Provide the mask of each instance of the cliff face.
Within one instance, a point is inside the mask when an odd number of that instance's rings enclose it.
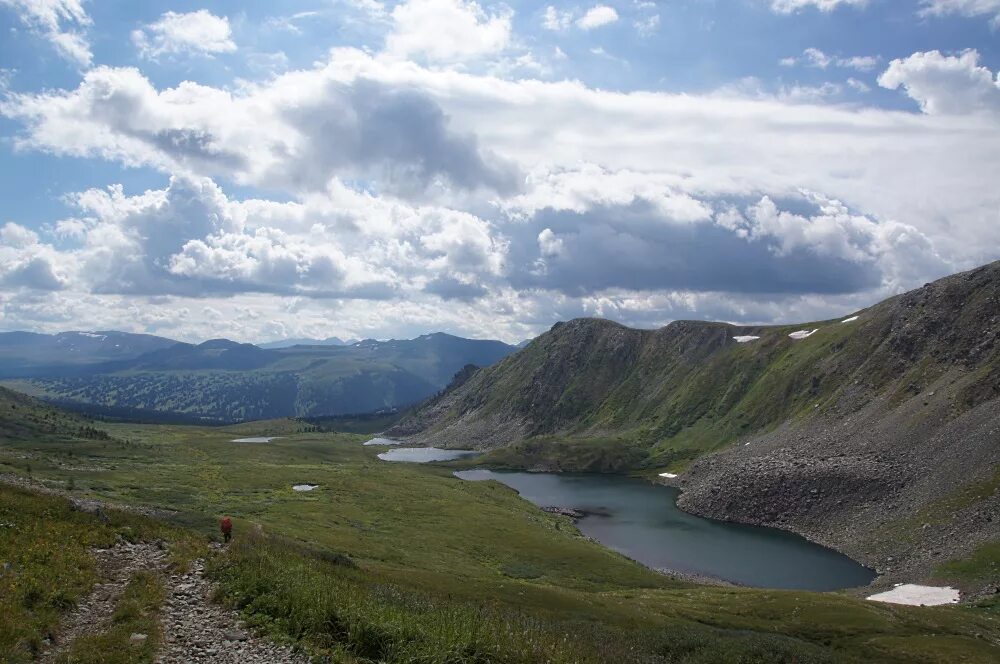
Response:
[[[748,327],[681,320],[658,330],[634,330],[604,320],[582,319],[558,324],[516,354],[468,379],[418,411],[395,431],[419,442],[493,450],[493,458],[512,465],[563,470],[620,470],[645,467],[683,471],[681,506],[708,516],[790,528],[842,549],[886,571],[929,573],[937,563],[1000,535],[1000,262],[949,277],[842,318],[790,326]],[[740,344],[735,337],[760,337]]]

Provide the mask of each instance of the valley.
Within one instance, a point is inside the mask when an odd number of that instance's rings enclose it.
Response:
[[[298,432],[295,421],[225,429],[158,425],[106,424],[107,441],[65,437],[65,429],[51,431],[48,439],[5,439],[0,448],[0,471],[6,479],[66,495],[155,510],[164,526],[144,516],[112,517],[107,528],[112,535],[129,522],[133,538],[161,537],[176,556],[205,556],[212,578],[252,627],[338,661],[404,661],[421,653],[437,661],[445,652],[482,652],[501,661],[646,661],[650,657],[692,662],[753,657],[791,661],[936,661],[955,653],[969,661],[991,661],[1000,650],[1000,620],[991,604],[925,608],[878,604],[846,594],[705,586],[657,573],[583,537],[569,518],[543,511],[499,483],[462,481],[451,476],[454,469],[433,464],[388,463],[376,458],[383,447],[362,445],[366,435]],[[43,537],[43,531],[22,530],[34,513],[24,505],[58,498],[34,498],[17,488],[1,488],[0,520],[13,524],[19,537]],[[224,556],[204,549],[222,514],[234,517],[236,543]],[[278,438],[262,445],[230,442],[265,430]],[[18,661],[16,644],[5,637],[0,646],[10,661]],[[21,566],[19,549],[6,549],[0,542],[0,556]],[[309,493],[292,490],[300,482],[317,486]],[[948,583],[962,578],[957,570],[939,577]],[[343,632],[329,630],[332,619],[346,626]],[[71,519],[81,523],[92,517],[77,511]],[[38,411],[41,423],[54,411]]]
[[[346,345],[296,345],[267,348],[220,339],[194,344],[120,333],[67,333],[50,336],[0,332],[0,374],[7,386],[96,416],[182,423],[222,423],[288,417],[326,417],[404,408],[415,404],[445,388],[457,372],[467,365],[486,366],[517,350],[498,341],[464,339],[445,334],[426,335],[412,340],[388,341],[365,340]]]
[[[242,376],[274,367],[387,362],[446,387],[409,412],[260,419],[222,426],[95,420],[0,387],[0,521],[17,537],[0,546],[12,629],[0,630],[0,656],[25,663],[53,646],[68,607],[92,600],[87,590],[104,572],[50,558],[41,567],[29,552],[53,547],[49,533],[62,533],[75,560],[134,544],[157,560],[158,577],[119,579],[123,601],[144,603],[149,646],[136,661],[148,661],[163,642],[157,624],[189,620],[155,598],[184,591],[147,585],[184,575],[218,600],[247,633],[296,648],[295,655],[348,663],[375,661],[638,662],[788,661],[989,662],[1000,658],[997,382],[1000,263],[942,280],[841,319],[778,328],[680,321],[658,330],[636,330],[593,318],[563,322],[515,353],[489,345],[500,357],[477,369],[464,343],[430,353],[413,349],[417,341],[264,350],[221,341],[143,353],[111,372],[9,383],[37,387],[80,379],[97,395],[148,370],[160,390],[186,372]],[[75,649],[122,640],[125,628],[98,625]],[[924,607],[870,601],[877,593],[918,603],[936,592],[948,606]],[[235,543],[220,547],[215,526],[224,515],[235,521]],[[202,405],[206,394],[182,382],[174,391]],[[331,404],[355,403],[332,388],[323,388]],[[161,404],[162,392],[149,391],[150,404]],[[234,396],[224,409],[253,399]]]

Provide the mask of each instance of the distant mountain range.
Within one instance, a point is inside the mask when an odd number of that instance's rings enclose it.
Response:
[[[343,340],[337,337],[329,337],[325,339],[292,338],[256,344],[259,347],[263,349],[277,349],[286,348],[298,345],[313,346],[348,346],[359,342],[361,340],[355,339]]]
[[[82,407],[93,414],[158,419],[157,414],[194,420],[225,422],[295,416],[331,416],[398,408],[412,405],[442,390],[465,365],[487,366],[516,351],[516,347],[498,341],[466,339],[442,333],[424,335],[413,340],[361,341],[346,345],[325,343],[267,348],[220,339],[192,345],[155,336],[110,332],[72,332],[50,335],[19,332],[0,333],[0,376],[7,386],[64,405]]]

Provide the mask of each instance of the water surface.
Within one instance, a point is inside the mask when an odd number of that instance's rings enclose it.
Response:
[[[423,463],[437,461],[445,461],[479,455],[480,451],[444,449],[432,447],[422,447],[420,448],[395,448],[379,454],[378,458],[385,461]]]
[[[722,522],[688,514],[676,507],[677,489],[623,476],[508,472],[478,470],[456,471],[456,477],[468,480],[497,480],[517,490],[521,496],[537,505],[573,508],[587,514],[576,522],[580,531],[607,546],[652,568],[716,578],[747,586],[824,591],[866,585],[875,577],[875,573],[839,553],[782,530]]]
[[[274,437],[250,437],[234,439],[230,442],[241,443],[268,443],[280,437],[272,436]]]

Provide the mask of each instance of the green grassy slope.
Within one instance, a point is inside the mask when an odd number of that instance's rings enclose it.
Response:
[[[98,439],[106,440],[110,437],[104,430],[94,426],[93,422],[81,416],[56,408],[29,396],[0,386],[0,441],[30,441],[35,442],[49,440]]]
[[[1000,653],[1000,616],[976,607],[909,608],[874,604],[842,595],[695,586],[654,573],[580,536],[569,520],[539,510],[499,483],[460,482],[445,468],[383,463],[353,435],[298,433],[266,445],[234,444],[231,431],[174,426],[108,425],[111,434],[128,445],[96,440],[0,441],[0,472],[25,474],[19,454],[32,453],[35,480],[50,487],[76,486],[75,494],[177,509],[183,521],[201,523],[227,513],[236,517],[236,548],[212,565],[226,600],[241,608],[252,624],[278,637],[299,640],[335,662],[389,661],[516,662],[917,661],[993,662]],[[55,497],[29,498],[22,491],[0,490],[0,521],[13,524],[19,540],[0,539],[0,560],[20,556],[30,538],[67,537],[77,557],[89,541],[63,532],[90,532],[92,517],[54,505]],[[53,609],[70,605],[90,583],[85,563],[40,558],[48,574],[74,574],[46,585],[53,592],[69,587],[67,599]],[[52,614],[33,627],[26,621],[18,639],[39,638]],[[300,481],[320,485],[313,493],[295,493],[290,486]],[[261,524],[264,536],[254,538],[252,524]]]
[[[598,460],[605,470],[650,465],[678,465],[744,436],[767,431],[784,422],[833,413],[850,413],[876,398],[886,398],[889,407],[913,396],[936,378],[955,368],[963,374],[953,415],[1000,396],[1000,262],[977,270],[950,277],[856,313],[858,320],[842,324],[839,319],[790,326],[750,327],[690,321],[675,322],[659,330],[633,330],[605,320],[579,319],[557,325],[520,352],[473,376],[468,382],[400,424],[393,433],[441,443],[492,448],[515,446],[497,454],[497,459],[531,465],[546,461],[562,463],[562,468],[593,469],[578,462],[581,441],[593,443],[598,452],[582,456]],[[787,336],[795,330],[819,330],[807,339],[795,340]],[[742,345],[733,338],[744,334],[761,337]]]

